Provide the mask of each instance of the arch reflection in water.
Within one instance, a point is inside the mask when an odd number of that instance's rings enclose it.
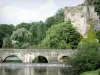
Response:
[[[35,59],[31,62],[36,63],[48,63],[48,59],[46,57],[42,56],[39,56],[35,57]]]
[[[74,75],[76,74],[71,74],[72,71],[68,68],[64,67],[63,68],[59,67],[34,67],[28,66],[24,66],[22,67],[2,67],[1,72],[0,70],[0,75]]]
[[[47,75],[47,67],[35,67],[34,70],[34,74],[37,75]]]
[[[21,71],[21,68],[19,67],[7,67],[3,69],[2,70],[2,75],[20,75]]]
[[[15,55],[9,55],[11,56],[7,56],[3,61],[3,62],[8,63],[14,62],[15,63],[22,63],[21,59],[17,56]]]

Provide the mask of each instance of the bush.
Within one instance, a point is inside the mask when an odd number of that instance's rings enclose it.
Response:
[[[81,73],[85,71],[89,71],[94,70],[100,68],[100,57],[99,44],[97,42],[93,41],[87,41],[85,42],[81,42],[78,47],[78,51],[76,52],[70,60],[69,63],[71,64],[75,71],[78,71],[76,72]]]

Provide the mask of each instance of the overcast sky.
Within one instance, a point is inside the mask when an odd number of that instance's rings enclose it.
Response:
[[[39,20],[45,21],[45,19],[55,14],[55,13],[58,9],[63,8],[66,6],[75,6],[82,3],[84,0],[0,0],[0,23],[14,24],[15,25],[22,22],[26,22],[41,21]]]

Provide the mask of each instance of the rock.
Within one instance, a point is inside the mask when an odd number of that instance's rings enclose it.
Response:
[[[86,6],[76,6],[74,7],[65,7],[65,13],[64,11],[65,17],[65,21],[70,20],[71,20],[72,24],[77,28],[78,32],[80,32],[81,33],[83,37],[87,37],[87,32],[90,26],[89,23],[90,25],[90,21],[91,19],[95,26],[94,27],[95,31],[96,30],[100,29],[100,21],[99,17],[98,17],[96,12],[94,11],[94,7],[93,6],[89,6],[89,11],[88,13]],[[88,14],[89,13],[90,13],[90,18]]]

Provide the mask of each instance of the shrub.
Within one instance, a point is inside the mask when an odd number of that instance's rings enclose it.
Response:
[[[97,42],[93,41],[87,41],[85,42],[81,42],[78,46],[78,50],[72,57],[69,62],[71,64],[75,71],[78,71],[76,72],[81,73],[85,71],[89,71],[94,70],[100,68],[100,57],[99,44]]]

